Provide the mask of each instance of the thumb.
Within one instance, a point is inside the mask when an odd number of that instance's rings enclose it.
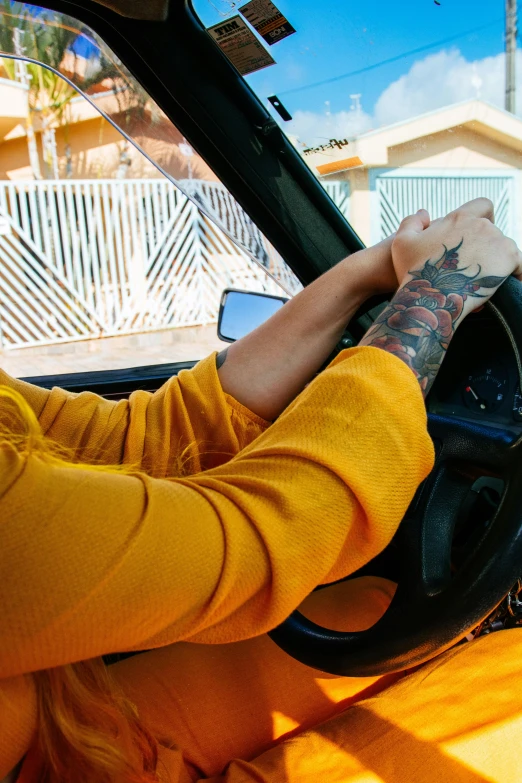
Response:
[[[397,231],[397,237],[401,236],[402,234],[415,233],[422,233],[430,224],[430,216],[426,209],[420,209],[413,215],[408,216],[403,219]]]

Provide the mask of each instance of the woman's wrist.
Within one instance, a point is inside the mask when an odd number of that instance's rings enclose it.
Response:
[[[459,253],[462,243],[450,249],[443,245],[443,251],[436,263],[429,261],[412,267],[402,280],[401,285],[390,303],[379,315],[374,324],[362,340],[360,344],[381,348],[394,354],[410,367],[418,379],[424,394],[429,392],[456,329],[470,309],[468,298],[474,294],[473,279],[458,271],[460,262]]]
[[[358,301],[358,306],[362,305],[366,300],[378,294],[389,293],[396,290],[398,285],[391,258],[391,249],[394,236],[390,236],[374,246],[360,250],[343,260],[340,265],[344,266],[349,283],[351,296]]]

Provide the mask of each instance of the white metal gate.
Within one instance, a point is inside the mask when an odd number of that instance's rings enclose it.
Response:
[[[216,319],[221,289],[229,285],[280,293],[300,287],[295,276],[225,190],[221,193],[207,183],[202,183],[203,195],[221,199],[223,210],[229,197],[227,221],[241,221],[242,238],[262,262],[257,264],[168,180],[84,181],[0,182],[0,338],[4,349],[205,323]],[[281,282],[282,289],[266,272]]]
[[[402,219],[422,208],[427,209],[433,219],[443,216],[465,202],[477,197],[484,196],[491,199],[495,207],[495,220],[500,229],[509,236],[514,236],[514,177],[510,175],[486,176],[474,176],[440,175],[435,172],[426,173],[418,173],[412,176],[393,174],[376,174],[375,181],[377,209],[374,214],[377,224],[374,228],[375,240],[380,240],[396,231]]]
[[[0,346],[4,349],[203,324],[216,321],[222,288],[231,286],[279,294],[294,293],[301,287],[297,278],[226,189],[218,183],[190,181],[183,183],[190,195],[191,201],[168,180],[153,179],[145,180],[64,180],[20,182],[0,181]],[[348,191],[345,183],[329,183],[327,188],[346,215],[348,208]],[[198,205],[219,222],[223,231],[199,209]]]
[[[323,181],[320,183],[345,217],[349,222],[350,208],[350,186],[348,181],[331,181],[327,182]]]

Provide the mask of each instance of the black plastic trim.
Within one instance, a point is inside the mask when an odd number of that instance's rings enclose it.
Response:
[[[45,388],[59,387],[72,392],[90,391],[105,396],[124,394],[139,389],[154,390],[184,369],[190,369],[198,362],[194,361],[179,362],[122,369],[81,372],[75,373],[25,377],[21,379],[32,384]]]

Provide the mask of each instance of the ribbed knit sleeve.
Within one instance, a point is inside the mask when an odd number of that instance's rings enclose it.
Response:
[[[0,678],[118,651],[162,645],[185,639],[219,643],[255,636],[277,625],[321,582],[350,573],[374,556],[390,541],[416,489],[433,464],[433,449],[426,427],[426,415],[421,392],[411,371],[397,358],[375,348],[357,348],[343,353],[290,405],[277,421],[226,463],[195,475],[174,479],[154,478],[142,472],[131,476],[49,464],[34,455],[24,463],[14,449],[4,446],[0,451],[0,573],[0,637],[10,642],[0,648]],[[126,447],[137,456],[145,450],[143,428],[150,425],[144,416],[136,418],[135,440]],[[225,394],[215,389],[221,411],[226,405]]]
[[[154,393],[139,390],[132,393],[129,400],[111,401],[90,392],[72,393],[59,388],[48,390],[12,378],[0,370],[0,383],[19,391],[35,411],[45,436],[73,450],[76,460],[111,463],[130,462],[155,477],[174,476],[198,472],[225,462],[256,438],[269,424],[221,391],[214,354],[199,362],[192,370],[183,370]]]

